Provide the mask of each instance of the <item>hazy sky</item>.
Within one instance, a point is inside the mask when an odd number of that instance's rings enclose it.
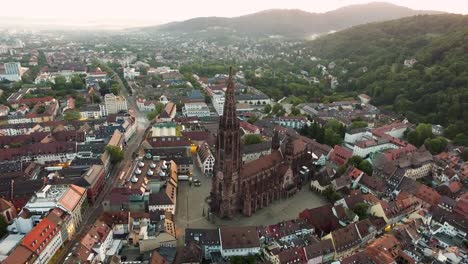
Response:
[[[247,14],[271,8],[291,8],[314,12],[324,12],[348,5],[371,2],[373,0],[124,0],[9,0],[2,0],[0,16],[17,17],[50,18],[90,20],[117,19],[125,20],[165,22],[203,16],[225,16],[229,17]],[[416,9],[438,10],[456,13],[468,14],[468,0],[384,0],[388,2]]]

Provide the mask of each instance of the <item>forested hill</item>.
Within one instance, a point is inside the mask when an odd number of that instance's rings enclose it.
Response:
[[[380,105],[404,114],[414,122],[425,122],[445,125],[456,124],[457,131],[468,130],[468,16],[444,14],[446,15],[423,15],[385,22],[358,26],[333,34],[328,35],[306,44],[307,53],[312,56],[316,56],[329,61],[335,61],[337,66],[332,74],[338,76],[340,84],[336,91],[344,91],[366,92],[372,97],[375,104]],[[412,67],[404,67],[404,61],[413,58],[418,61]]]
[[[381,2],[375,2],[371,3],[346,6],[339,9],[323,13],[311,13],[300,10],[287,10],[283,9],[267,10],[260,12],[243,16],[230,18],[222,17],[201,17],[179,22],[175,22],[154,27],[141,28],[145,32],[159,32],[182,33],[195,35],[199,34],[206,35],[207,33],[216,34],[229,34],[241,36],[269,36],[276,35],[294,38],[305,38],[315,35],[344,29],[356,25],[372,22],[394,19],[421,14],[427,14],[442,13],[437,11],[424,11],[409,9],[409,8]]]

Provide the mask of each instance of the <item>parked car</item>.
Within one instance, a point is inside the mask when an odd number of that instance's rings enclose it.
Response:
[[[201,184],[200,180],[196,179],[193,181],[193,182],[196,187],[202,186],[201,185]]]

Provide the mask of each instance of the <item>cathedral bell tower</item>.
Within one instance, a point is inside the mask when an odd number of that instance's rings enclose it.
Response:
[[[225,95],[224,111],[219,121],[219,128],[217,137],[216,156],[214,172],[215,174],[212,182],[211,199],[211,209],[219,218],[232,218],[237,211],[240,203],[239,186],[239,176],[241,169],[242,160],[241,153],[241,144],[239,120],[236,115],[236,105],[234,84],[232,76],[232,68],[230,68]]]

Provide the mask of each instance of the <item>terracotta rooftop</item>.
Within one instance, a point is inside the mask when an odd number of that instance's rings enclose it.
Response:
[[[71,212],[73,212],[79,203],[82,198],[86,193],[86,189],[73,184],[71,184],[62,197],[59,202],[61,205]]]
[[[44,218],[25,236],[22,242],[23,245],[30,250],[39,254],[42,252],[55,236],[58,235],[59,231],[56,224],[49,219],[48,218]]]

